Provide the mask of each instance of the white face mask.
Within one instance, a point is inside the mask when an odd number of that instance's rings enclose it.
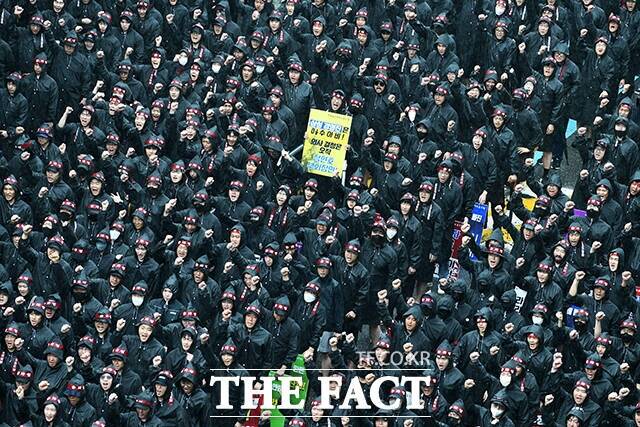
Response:
[[[265,66],[261,65],[257,65],[256,68],[256,73],[261,74],[264,72]]]
[[[221,68],[221,64],[214,63],[212,66],[212,72],[216,74],[220,72]]]
[[[304,292],[303,298],[306,303],[311,303],[315,301],[316,299],[316,295],[312,293],[308,292]]]
[[[506,10],[506,9],[504,6],[496,5],[495,10],[495,14],[498,16],[500,16],[504,14]]]
[[[415,120],[416,116],[416,111],[412,109],[410,109],[407,115],[408,115],[409,120],[412,122]]]
[[[120,236],[120,231],[114,230],[110,230],[109,232],[110,238],[112,242],[116,241]]]
[[[490,411],[491,409],[491,414],[493,418],[499,418],[504,412],[504,410],[496,407],[493,406],[495,405],[492,405]]]
[[[180,65],[185,66],[187,63],[189,58],[182,56],[180,58],[179,56],[178,62]]]
[[[386,232],[387,238],[390,240],[394,239],[397,234],[397,230],[392,228],[393,229],[388,229]]]
[[[510,385],[511,381],[511,376],[509,375],[500,375],[500,384],[504,387],[506,387]]]
[[[543,321],[542,317],[534,316],[532,318],[532,323],[535,325],[542,325]]]
[[[144,297],[142,296],[136,295],[132,295],[131,298],[132,304],[136,307],[140,307],[142,304],[144,300]]]

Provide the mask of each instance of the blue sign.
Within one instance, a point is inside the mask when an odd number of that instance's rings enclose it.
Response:
[[[488,214],[488,205],[482,204],[476,202],[473,209],[469,224],[470,224],[470,228],[469,232],[473,237],[475,242],[479,245],[481,242],[483,232],[486,222]],[[470,253],[470,258],[473,260],[477,260],[476,256],[472,253]]]

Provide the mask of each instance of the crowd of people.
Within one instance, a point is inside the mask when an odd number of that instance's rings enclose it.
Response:
[[[269,411],[248,419],[242,382],[224,393],[209,377],[283,376],[301,357],[309,370],[308,397],[303,411],[282,411],[290,426],[640,426],[640,342],[637,331],[640,312],[640,221],[640,11],[635,0],[73,0],[0,0],[0,302],[0,424],[10,426],[257,426],[272,423]],[[331,178],[307,173],[299,158],[311,108],[352,116],[345,171]],[[385,382],[380,393],[392,409],[343,407],[327,410],[319,405],[320,376],[335,377],[333,402],[340,402],[352,380],[368,392],[377,377],[417,374],[426,378],[418,391]],[[470,232],[474,204],[490,205],[492,233],[481,243]],[[454,242],[460,269],[448,274]],[[568,147],[580,156],[569,169]],[[420,409],[406,406],[420,392]],[[536,196],[532,211],[524,207],[529,194]],[[560,178],[577,169],[566,188]],[[220,408],[221,399],[228,398],[233,409]]]

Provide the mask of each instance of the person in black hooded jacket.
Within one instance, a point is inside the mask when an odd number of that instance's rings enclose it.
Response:
[[[590,398],[591,382],[584,376],[574,383],[575,384],[570,394],[562,388],[558,387],[553,389],[554,399],[552,400],[556,417],[560,419],[565,419],[577,409],[582,416],[582,424],[589,427],[595,427],[600,425],[603,415],[602,408]],[[562,365],[562,359],[554,359],[554,368],[551,372],[550,377],[554,379],[554,385],[559,383],[563,374],[559,369]],[[545,398],[545,404],[542,409],[543,413],[553,408],[547,408],[547,399]],[[555,405],[556,398],[558,403]]]
[[[301,333],[300,327],[290,316],[292,307],[287,296],[282,296],[276,300],[271,311],[263,307],[264,319],[263,323],[266,330],[270,332],[272,336],[272,341],[270,349],[272,353],[269,357],[273,361],[274,369],[277,368],[278,375],[284,374],[285,370],[291,367],[297,356],[298,344]]]
[[[540,145],[543,131],[537,113],[531,107],[527,101],[527,93],[522,89],[517,88],[512,91],[512,107],[513,111],[509,121],[509,126],[514,135],[514,142],[518,149],[518,153],[526,151],[521,149],[532,150]]]
[[[141,281],[145,281],[148,285],[149,292],[153,294],[157,291],[157,278],[154,273],[158,271],[159,265],[148,253],[151,242],[146,235],[135,240],[135,245],[134,254],[122,258],[122,263],[131,274],[125,275],[125,285],[129,287],[132,285]]]
[[[197,346],[198,334],[195,328],[191,327],[184,327],[180,333],[180,341],[172,350],[168,352],[163,362],[165,368],[169,370],[173,375],[178,375],[185,366],[190,363],[200,372],[203,372],[206,367],[206,361],[201,351]]]
[[[70,425],[74,427],[87,425],[96,419],[96,411],[86,400],[86,387],[85,380],[78,375],[74,375],[67,383],[63,393],[65,399],[62,399],[60,407],[62,418],[66,420]]]
[[[143,384],[150,382],[154,370],[157,371],[163,360],[166,352],[162,345],[153,335],[154,329],[158,323],[150,316],[145,316],[136,323],[137,329],[135,335],[124,335],[124,327],[129,321],[125,319],[119,319],[116,325],[116,329],[114,333],[111,337],[111,342],[114,347],[119,347],[121,341],[128,351],[128,362],[132,370],[140,374]]]
[[[73,366],[74,370],[83,377],[86,382],[97,381],[97,373],[104,365],[103,361],[94,352],[94,346],[99,343],[90,335],[86,335],[79,339],[76,346],[77,356],[74,356],[75,358]],[[63,340],[67,336],[62,334]]]
[[[326,76],[321,82],[329,91],[338,90],[342,91],[346,96],[350,97],[354,95],[356,76],[358,72],[357,68],[352,62],[353,50],[351,45],[346,41],[342,41],[335,49],[335,51],[325,48],[315,56],[316,66],[319,71]]]
[[[47,253],[44,254],[29,247],[28,240],[32,229],[30,225],[25,225],[22,229],[22,235],[18,246],[21,256],[28,262],[35,266],[34,274],[34,286],[37,293],[46,295],[57,292],[64,294],[68,291],[68,286],[72,273],[68,263],[61,258],[62,249],[64,248],[64,241],[58,234],[47,241]]]
[[[507,324],[512,324],[514,332],[518,332],[521,328],[525,326],[525,320],[521,314],[516,309],[516,303],[517,301],[516,292],[513,288],[504,292],[500,298],[500,302],[494,310],[494,319],[496,330],[503,331]]]
[[[173,388],[173,382],[174,376],[168,371],[161,371],[155,376],[151,385],[154,398],[154,413],[163,423],[163,425],[170,427],[177,427],[185,415],[182,411],[182,407],[175,400]]]
[[[611,142],[608,152],[609,160],[613,163],[616,168],[616,179],[619,183],[628,184],[629,180],[638,167],[638,146],[635,140],[629,136],[630,124],[627,118],[620,116],[612,117],[613,129],[604,130],[610,132],[614,135],[609,136],[605,134],[600,137],[609,137]]]
[[[418,353],[430,349],[431,345],[421,329],[421,324],[423,320],[422,311],[419,306],[412,306],[404,313],[401,321],[393,321],[388,306],[388,291],[383,289],[377,293],[378,300],[377,307],[378,314],[384,327],[391,331],[392,341],[390,350],[400,352],[406,356],[410,353]]]
[[[630,272],[625,270],[626,264],[624,248],[616,247],[608,253],[605,265],[598,265],[592,266],[593,275],[596,277],[608,277],[610,280],[610,290],[608,294],[610,301],[620,310],[622,318],[626,317],[626,313],[629,308],[632,295],[632,291],[635,287],[635,281]]]
[[[451,344],[445,339],[435,350],[435,367],[436,367],[434,375],[437,379],[438,387],[438,391],[441,392],[447,401],[451,401],[455,399],[464,381],[464,376],[460,370],[454,366],[453,359],[453,350]]]
[[[527,186],[538,196],[545,196],[549,198],[551,202],[550,210],[550,214],[554,214],[558,215],[561,212],[569,198],[562,190],[563,186],[561,175],[558,173],[550,173],[542,183],[536,180],[533,173],[532,162],[525,161],[525,166],[523,170],[523,173],[526,177]]]
[[[426,70],[427,74],[431,74],[435,73],[441,76],[444,76],[448,67],[452,64],[457,64],[460,62],[458,57],[455,53],[455,42],[452,36],[448,34],[440,34],[435,42],[433,49],[426,58]]]
[[[329,256],[333,264],[332,275],[342,288],[344,305],[344,330],[348,333],[353,333],[356,337],[362,325],[362,321],[366,308],[366,304],[369,292],[369,278],[368,271],[360,261],[361,245],[357,240],[351,240],[344,247],[344,251],[343,256]]]
[[[38,387],[37,394],[38,399],[42,400],[54,393],[62,391],[66,383],[71,367],[65,363],[64,356],[64,347],[61,341],[57,337],[53,337],[41,354],[44,354],[45,360],[39,359],[32,355],[28,348],[23,347],[24,341],[21,339],[17,339],[16,346],[18,350],[17,356],[21,364],[26,365],[30,365],[34,367],[33,383],[40,385],[41,382],[46,381],[48,386],[42,388]]]
[[[371,226],[369,237],[363,243],[362,248],[361,261],[369,273],[370,285],[367,303],[369,305],[376,304],[378,291],[385,289],[390,289],[391,282],[397,278],[397,256],[394,250],[388,243],[386,237],[386,224],[383,218],[377,217]],[[378,319],[377,314],[367,311],[363,320],[370,324],[376,324]],[[373,331],[372,342],[377,340],[377,334]]]
[[[601,206],[602,202],[599,196],[593,195],[587,200],[587,217],[569,216],[576,205],[571,201],[567,202],[564,209],[561,213],[558,220],[558,225],[560,229],[565,229],[567,224],[577,223],[582,230],[582,235],[585,243],[592,246],[596,242],[600,243],[593,248],[597,257],[609,251],[613,244],[613,232],[611,226],[601,219]]]
[[[603,331],[608,331],[620,324],[621,316],[619,308],[610,301],[608,295],[611,291],[611,285],[608,277],[597,277],[591,287],[593,291],[591,295],[586,294],[587,288],[581,282],[585,274],[576,273],[576,277],[568,291],[568,301],[572,303],[576,303],[582,307],[585,307],[589,312],[595,314],[604,313],[604,319],[599,319],[600,316],[592,316],[590,324],[594,326],[599,322]]]
[[[473,316],[473,320],[475,324],[475,330],[472,330],[463,335],[453,352],[454,360],[457,361],[459,369],[464,370],[469,362],[469,355],[473,352],[480,352],[480,360],[484,366],[491,370],[497,363],[497,356],[499,355],[501,338],[498,332],[493,329],[492,321],[493,315],[490,308],[484,307]]]
[[[451,152],[459,150],[462,154],[464,159],[463,167],[475,178],[478,193],[475,198],[487,199],[488,195],[496,185],[498,177],[496,160],[493,154],[485,145],[485,141],[487,137],[487,133],[479,128],[475,133],[472,140],[472,144],[468,144],[453,140],[453,134],[449,132],[447,151]]]
[[[421,374],[428,379],[421,386],[421,392],[420,397],[425,403],[424,407],[415,411],[420,416],[432,416],[435,420],[440,422],[444,421],[446,415],[446,411],[449,406],[448,402],[438,387],[438,375],[434,368],[428,368]]]
[[[105,378],[101,378],[100,384],[102,391],[107,392],[109,388],[119,385],[119,392],[123,395],[133,394],[139,392],[142,386],[142,382],[140,376],[128,366],[128,350],[122,345],[112,349],[111,353],[107,356],[112,365],[107,367],[112,378],[110,383]],[[103,367],[103,374],[108,371]]]
[[[509,73],[516,59],[516,43],[513,38],[509,37],[509,21],[506,19],[498,19],[495,23],[493,28],[486,28],[487,20],[481,22],[484,39],[485,57],[478,63],[485,69],[494,69],[500,76],[504,73]]]
[[[44,122],[53,123],[57,120],[58,96],[59,90],[58,85],[54,79],[47,73],[46,69],[48,62],[46,54],[42,53],[34,58],[33,73],[24,78],[21,82],[21,91],[27,99],[29,107],[29,115],[27,121],[27,126],[28,130],[32,131],[36,129]]]
[[[20,366],[16,366],[15,378],[8,382],[4,381],[0,382],[0,390],[4,396],[3,399],[4,410],[3,419],[6,425],[20,425],[28,422],[30,414],[37,412],[38,404],[35,386],[33,382],[34,371],[30,365]]]
[[[553,358],[551,353],[545,346],[545,332],[542,326],[538,325],[531,325],[526,327],[521,330],[521,334],[525,341],[516,341],[512,334],[514,329],[512,325],[505,325],[505,333],[502,337],[502,346],[507,353],[516,353],[520,350],[528,362],[528,369],[532,372],[543,391],[550,381],[547,375],[551,367]]]
[[[273,362],[270,358],[272,354],[271,350],[272,342],[272,335],[260,325],[260,318],[263,312],[257,304],[252,304],[247,309],[244,315],[244,319],[242,323],[234,324],[229,324],[226,334],[230,338],[238,345],[238,355],[237,362],[248,369],[260,369],[267,370],[271,367]]]
[[[419,187],[417,200],[415,206],[415,214],[421,225],[421,244],[422,256],[416,272],[418,283],[416,291],[420,291],[422,285],[430,282],[432,278],[435,264],[442,260],[439,259],[442,252],[441,245],[443,245],[445,225],[442,210],[438,204],[433,201],[434,184],[429,181],[423,181]]]
[[[601,201],[600,214],[601,219],[610,226],[615,236],[619,234],[623,225],[623,212],[621,206],[616,200],[615,189],[609,179],[604,178],[598,182],[595,189],[595,193],[599,196]]]
[[[219,357],[215,357],[212,364],[215,368],[215,375],[222,377],[242,377],[250,375],[242,365],[237,361],[237,357],[239,349],[233,340],[230,337],[221,347]],[[227,397],[232,409],[223,410],[217,409],[213,406],[209,407],[211,416],[220,415],[226,416],[218,421],[222,426],[229,427],[235,425],[235,422],[243,422],[246,420],[245,411],[240,409],[244,391],[243,382],[238,385],[231,383],[228,386],[229,393]],[[218,381],[212,387],[211,395],[214,402],[220,402],[222,398],[222,391],[218,386]],[[232,415],[237,415],[236,419],[227,416]],[[214,355],[210,355],[210,361],[213,356]]]
[[[160,314],[159,320],[163,327],[178,320],[185,307],[182,303],[177,300],[179,289],[179,282],[175,275],[171,274],[166,280],[161,290],[161,297],[153,299],[148,304],[149,309],[156,313]]]
[[[301,296],[298,297],[292,309],[292,318],[297,322],[301,329],[300,338],[298,345],[298,353],[305,353],[305,357],[312,355],[318,347],[320,339],[326,323],[326,312],[324,307],[321,303],[319,297],[321,290],[317,283],[309,282],[305,287]]]
[[[26,97],[18,90],[19,85],[22,79],[21,75],[17,73],[6,74],[5,80],[6,88],[0,88],[0,97],[3,107],[0,111],[0,139],[16,140],[20,135],[15,129],[25,127],[28,113],[28,105]]]
[[[530,271],[531,267],[544,259],[544,242],[540,235],[536,233],[536,223],[532,220],[527,220],[522,226],[520,231],[516,230],[512,224],[504,214],[501,208],[496,209],[499,213],[494,222],[501,227],[507,230],[513,241],[513,245],[511,254],[514,259],[523,258],[526,260],[525,269]]]
[[[519,258],[516,262],[514,274],[514,281],[522,289],[526,290],[527,294],[521,308],[521,313],[529,313],[534,306],[539,303],[545,304],[551,312],[555,313],[562,310],[563,303],[563,291],[556,281],[554,274],[555,267],[553,261],[548,258],[539,263],[535,271],[534,275],[527,275],[523,268],[524,264],[524,258]]]
[[[393,128],[393,121],[399,108],[397,104],[401,101],[394,94],[390,94],[388,90],[388,76],[385,74],[377,74],[372,81],[372,86],[367,86],[364,82],[364,64],[359,70],[356,79],[357,89],[362,95],[364,99],[364,114],[367,118],[370,126],[380,138],[386,138],[388,134],[389,130]]]
[[[51,53],[51,60],[50,73],[59,85],[60,94],[58,111],[62,111],[66,107],[71,107],[78,110],[82,98],[88,98],[90,94],[90,86],[89,88],[91,74],[89,68],[89,63],[84,55],[78,52],[77,46],[78,42],[78,35],[72,31],[68,32],[64,38],[60,46],[54,41],[52,31],[46,31],[45,34]]]
[[[373,143],[373,138],[370,136],[365,139],[362,154],[364,166],[368,169],[373,178],[373,188],[377,189],[376,196],[378,192],[389,206],[399,206],[399,199],[403,183],[406,179],[397,169],[398,156],[394,153],[388,152],[384,155],[381,165],[375,161],[372,157],[370,149]]]
[[[505,251],[503,247],[499,245],[489,246],[486,251],[486,259],[471,260],[470,256],[469,243],[471,239],[468,235],[464,235],[459,254],[460,267],[477,277],[485,271],[489,271],[494,283],[493,288],[491,292],[496,296],[500,295],[506,290],[512,288],[513,280],[505,262]],[[466,223],[462,230],[463,233],[468,233],[469,227]]]
[[[326,319],[324,330],[331,332],[339,332],[343,331],[344,317],[344,297],[343,290],[339,283],[330,275],[333,265],[330,258],[326,257],[319,257],[315,263],[317,275],[311,282],[317,284],[320,288],[320,300],[325,309]]]

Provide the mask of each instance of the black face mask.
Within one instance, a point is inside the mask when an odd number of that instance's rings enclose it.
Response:
[[[600,214],[599,210],[593,209],[587,209],[587,216],[592,219],[596,219],[598,218]]]
[[[461,421],[462,420],[451,417],[448,417],[448,423],[451,425],[461,425]]]
[[[433,315],[434,311],[433,307],[430,307],[426,305],[421,305],[421,310],[424,316],[429,317]]]
[[[277,151],[271,150],[267,150],[267,153],[271,159],[275,160],[279,159],[281,153]]]
[[[515,302],[503,300],[501,300],[501,306],[504,311],[508,312],[514,310],[515,306]]]
[[[358,369],[358,374],[357,372],[358,377],[362,378],[366,378],[366,376],[373,372],[372,371],[371,369],[366,369],[367,368],[363,369]]]
[[[576,322],[578,321],[574,322],[574,328],[580,333],[581,333],[585,332],[587,328],[587,324],[583,322]]]
[[[437,310],[437,312],[438,316],[442,319],[445,320],[449,318],[451,314],[451,311],[442,309]]]
[[[64,221],[70,221],[72,218],[73,217],[71,213],[67,212],[60,212],[59,215],[60,219]]]
[[[371,240],[377,245],[381,245],[383,244],[385,240],[385,235],[373,234],[371,236]]]
[[[150,195],[155,197],[159,195],[160,193],[160,188],[158,187],[148,187],[147,189]]]
[[[627,135],[627,131],[626,129],[624,130],[614,130],[615,136],[618,138],[623,138]]]
[[[99,215],[95,212],[89,212],[88,211],[87,216],[90,221],[96,221],[98,216]]]
[[[81,178],[85,178],[88,174],[88,170],[87,170],[84,168],[79,168],[77,171],[78,176]]]
[[[200,214],[204,213],[206,210],[206,205],[202,204],[195,204],[194,207],[196,211]]]
[[[80,302],[84,302],[88,301],[90,296],[88,292],[80,292],[74,291],[73,294],[75,299]]]
[[[48,238],[52,237],[55,233],[53,229],[51,228],[42,228],[42,231],[44,235]]]
[[[533,213],[538,217],[542,217],[546,216],[547,212],[547,209],[543,207],[536,206],[534,209]]]
[[[86,256],[85,255],[80,253],[72,252],[71,255],[71,257],[74,261],[79,262],[84,262],[86,258]]]
[[[626,333],[624,333],[620,335],[621,340],[625,343],[631,343],[634,339],[634,335]]]
[[[338,54],[337,56],[337,60],[342,63],[347,63],[350,61],[350,57],[347,55],[342,54]]]
[[[490,288],[489,284],[486,280],[482,280],[478,282],[478,290],[482,293],[486,293]]]
[[[513,107],[516,111],[522,111],[524,108],[525,104],[523,100],[522,99],[514,98],[512,103]]]

